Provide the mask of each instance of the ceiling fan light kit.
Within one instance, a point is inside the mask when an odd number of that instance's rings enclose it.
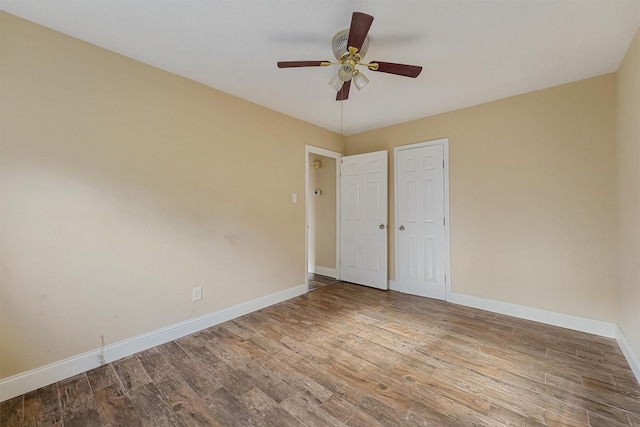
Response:
[[[410,65],[375,61],[368,63],[361,62],[367,52],[369,44],[368,33],[374,18],[369,15],[359,12],[353,12],[350,28],[339,31],[334,36],[331,43],[333,54],[338,62],[320,61],[281,61],[276,64],[280,68],[286,68],[339,65],[338,73],[328,82],[337,92],[336,100],[340,101],[348,99],[350,85],[352,80],[359,91],[369,83],[369,79],[356,67],[360,66],[366,67],[370,70],[414,78],[420,74],[422,67]]]
[[[337,74],[333,76],[329,83],[336,91],[340,91],[341,90],[344,83],[344,81],[340,79],[339,75]]]
[[[368,78],[361,72],[360,72],[356,70],[352,78],[354,84],[358,90],[360,90],[366,86],[369,82]]]

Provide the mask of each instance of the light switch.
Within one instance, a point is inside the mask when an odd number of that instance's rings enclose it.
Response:
[[[297,203],[297,193],[293,192],[295,193],[292,193],[292,195],[291,199],[292,203]]]

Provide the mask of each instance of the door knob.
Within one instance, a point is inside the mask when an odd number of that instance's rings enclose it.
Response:
[[[385,229],[385,225],[384,224],[380,224],[379,227],[381,230]]]
[[[399,228],[400,232],[401,231],[405,230],[404,224],[403,226],[402,224]]]

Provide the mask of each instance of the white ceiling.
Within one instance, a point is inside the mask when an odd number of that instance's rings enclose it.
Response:
[[[640,24],[640,0],[367,0],[361,1],[303,0],[0,0],[2,10],[108,49],[286,114],[334,131],[347,135],[615,71]],[[327,83],[336,71],[336,67],[277,69],[278,60],[332,60],[330,42],[334,33],[349,26],[352,11],[366,12],[375,18],[369,34],[370,44],[366,59],[422,65],[422,74],[416,79],[365,71],[371,83],[360,92],[353,87],[348,101],[335,102],[335,92]]]

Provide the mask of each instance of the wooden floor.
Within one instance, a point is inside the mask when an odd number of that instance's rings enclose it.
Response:
[[[321,426],[585,426],[640,426],[640,388],[614,340],[390,291],[381,291],[338,282],[288,301],[143,352],[2,403],[0,425],[8,426]]]
[[[308,273],[308,282],[309,290],[312,291],[328,285],[334,284],[338,282],[338,280],[334,278],[326,276],[316,274],[312,273]]]

